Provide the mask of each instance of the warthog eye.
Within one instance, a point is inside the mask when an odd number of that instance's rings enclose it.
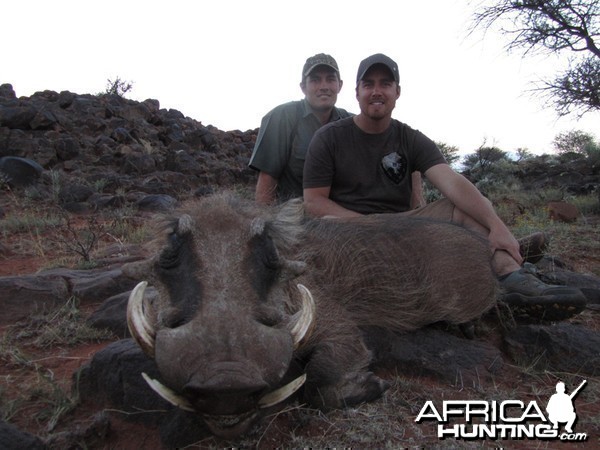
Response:
[[[180,251],[183,244],[183,239],[175,233],[171,233],[169,236],[169,247],[165,248],[160,255],[158,262],[161,268],[166,269],[170,269],[178,266],[180,261]]]
[[[273,242],[266,233],[255,236],[251,239],[249,247],[250,253],[246,260],[254,287],[260,296],[264,296],[268,290],[278,278],[281,268],[281,263],[277,251]]]
[[[157,283],[163,286],[168,293],[168,300],[174,308],[174,313],[170,313],[163,317],[164,325],[172,328],[180,326],[192,318],[202,298],[202,286],[196,275],[201,265],[194,251],[193,245],[194,241],[193,234],[185,230],[189,224],[184,223],[184,231],[178,230],[171,233],[167,236],[167,241],[154,266]]]
[[[281,267],[281,264],[278,256],[275,250],[270,241],[267,241],[267,245],[259,246],[256,250],[256,255],[255,253],[256,260],[262,267],[263,274],[273,274],[279,271]]]
[[[273,253],[268,253],[266,254],[262,254],[262,262],[267,269],[270,270],[275,271],[279,270],[281,265],[278,257],[277,254]]]

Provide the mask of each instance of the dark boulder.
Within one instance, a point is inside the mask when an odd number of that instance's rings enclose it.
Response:
[[[157,424],[163,416],[162,411],[169,410],[173,407],[151,389],[141,375],[142,371],[152,378],[159,378],[159,374],[154,361],[144,354],[132,339],[122,339],[111,344],[95,354],[90,362],[84,366],[72,377],[77,385],[81,398],[85,400],[103,401],[126,412],[137,413],[130,416],[134,420]]]
[[[3,450],[44,450],[48,448],[38,437],[24,431],[0,419],[0,448]]]
[[[31,315],[50,311],[63,304],[68,300],[70,292],[68,283],[62,276],[49,274],[50,275],[30,275],[7,277],[0,277],[0,311],[0,324],[4,325],[14,323],[27,318]]]
[[[594,376],[600,375],[600,334],[583,326],[567,323],[558,323],[554,325],[522,325],[509,332],[504,339],[506,350],[513,360],[525,367],[534,367],[538,370],[545,371],[545,370]]]
[[[140,210],[147,211],[154,211],[158,212],[163,211],[169,211],[173,209],[177,205],[177,201],[174,197],[167,195],[158,195],[154,194],[145,196],[138,201],[137,205]]]
[[[34,184],[40,177],[44,169],[36,162],[30,159],[13,156],[5,156],[0,158],[0,175],[9,185],[16,186],[26,186]]]
[[[128,328],[126,315],[129,292],[125,292],[111,297],[104,301],[90,316],[87,321],[88,325],[94,328],[101,329],[107,329],[114,333],[118,337],[122,338],[131,337]]]
[[[499,349],[486,342],[458,337],[448,332],[430,327],[403,335],[397,335],[371,330],[367,336],[367,344],[375,350],[376,366],[396,370],[400,373],[418,376],[427,376],[460,385],[472,385],[479,384],[485,378],[490,379],[505,367],[502,355]]]

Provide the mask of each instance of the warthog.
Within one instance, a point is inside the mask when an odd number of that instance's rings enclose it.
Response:
[[[486,241],[461,227],[433,220],[401,218],[392,214],[367,216],[350,220],[304,218],[301,201],[295,199],[280,207],[264,208],[223,193],[199,200],[165,221],[160,248],[154,257],[136,268],[156,289],[157,295],[148,295],[145,280],[133,290],[128,303],[128,323],[133,336],[146,353],[155,359],[162,381],[146,378],[150,385],[166,399],[184,409],[197,412],[215,434],[230,438],[246,432],[263,410],[278,403],[302,386],[303,400],[320,409],[339,408],[379,398],[388,384],[368,370],[372,357],[363,340],[363,327],[378,327],[402,333],[439,321],[461,324],[483,315],[496,301],[497,283],[490,265],[491,256]]]

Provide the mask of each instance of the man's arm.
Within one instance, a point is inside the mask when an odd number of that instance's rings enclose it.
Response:
[[[463,176],[457,173],[446,164],[438,164],[427,170],[425,174],[429,181],[464,214],[472,219],[489,231],[488,239],[493,250],[500,249],[507,251],[519,264],[522,260],[519,250],[519,244],[503,222],[496,213],[491,203],[480,193],[476,187]]]
[[[410,209],[416,209],[422,207],[426,205],[426,201],[423,194],[423,183],[421,173],[416,171],[411,174],[411,181],[412,187],[410,205]]]
[[[276,189],[278,184],[278,180],[265,172],[259,172],[259,173],[255,190],[255,200],[258,204],[269,205],[275,203],[276,199]]]
[[[279,181],[279,177],[288,162],[291,146],[292,132],[294,125],[291,120],[296,117],[295,112],[297,107],[295,101],[275,107],[262,118],[261,123],[249,164],[250,168],[259,171],[255,192],[256,203],[269,204],[276,202],[276,189]]]
[[[343,218],[360,216],[361,214],[347,209],[341,206],[329,199],[330,187],[310,188],[305,188],[303,192],[305,209],[308,214],[317,217],[325,217],[323,216]]]

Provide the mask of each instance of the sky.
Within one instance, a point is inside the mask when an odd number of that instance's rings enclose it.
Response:
[[[494,30],[468,35],[475,3],[467,0],[380,0],[371,2],[351,0],[215,0],[211,1],[191,0],[20,0],[2,4],[0,83],[11,83],[18,96],[29,96],[37,91],[48,90],[95,94],[106,90],[108,78],[133,82],[133,88],[125,97],[135,100],[158,99],[162,108],[175,109],[205,125],[212,125],[224,131],[258,129],[262,116],[278,104],[303,98],[299,85],[305,58],[318,53],[329,53],[337,60],[344,83],[337,105],[352,112],[359,112],[355,92],[356,71],[361,60],[374,53],[385,53],[399,64],[402,93],[392,116],[419,130],[435,141],[458,147],[461,153],[471,153],[482,145],[493,145],[510,152],[523,147],[536,154],[553,152],[552,141],[557,134],[579,129],[600,138],[600,112],[577,117],[559,118],[546,101],[531,92],[534,81],[550,77],[566,65],[569,56],[508,54],[505,48],[507,40]]]

